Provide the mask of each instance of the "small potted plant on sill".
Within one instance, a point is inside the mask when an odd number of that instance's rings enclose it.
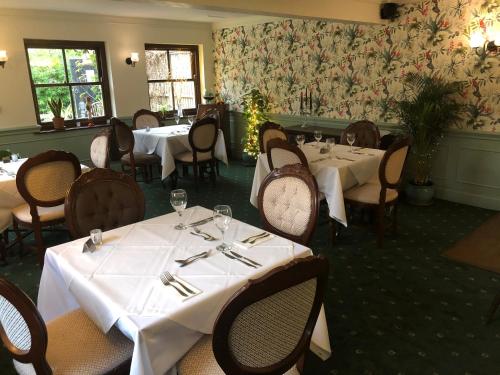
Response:
[[[440,143],[449,127],[460,120],[465,105],[459,102],[458,98],[463,90],[463,82],[447,82],[441,77],[410,73],[404,80],[403,98],[395,103],[394,111],[400,121],[404,135],[412,137],[412,145],[409,157],[408,181],[405,192],[410,203],[423,206],[432,204],[434,193],[434,186],[431,178],[431,174],[434,157],[439,148]]]
[[[54,128],[54,129],[59,130],[64,130],[65,126],[64,125],[64,119],[61,115],[62,111],[62,101],[59,97],[58,99],[51,99],[48,101],[48,105],[53,115],[54,116],[52,120]]]
[[[242,97],[243,114],[247,121],[246,131],[242,140],[243,148],[243,160],[245,164],[250,166],[255,164],[260,151],[259,144],[259,128],[264,122],[268,120],[267,112],[268,110],[268,99],[257,89],[253,89]]]

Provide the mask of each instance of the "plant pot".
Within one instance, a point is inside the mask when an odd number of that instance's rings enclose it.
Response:
[[[256,159],[252,156],[245,152],[243,152],[242,155],[243,165],[246,166],[250,167],[251,166],[255,166],[256,164]]]
[[[433,204],[434,191],[434,187],[432,183],[428,185],[416,185],[410,182],[406,185],[405,190],[406,196],[408,203],[419,206],[428,206]]]
[[[64,118],[60,117],[54,117],[52,120],[54,128],[54,129],[59,130],[64,130],[65,126],[64,125]]]

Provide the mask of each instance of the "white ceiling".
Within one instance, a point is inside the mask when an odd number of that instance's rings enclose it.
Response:
[[[250,15],[240,13],[216,11],[201,9],[195,9],[186,4],[164,1],[166,0],[0,0],[0,8],[43,10],[73,12],[104,15],[160,19],[178,20],[213,23],[228,20],[234,20],[240,18],[246,18]]]

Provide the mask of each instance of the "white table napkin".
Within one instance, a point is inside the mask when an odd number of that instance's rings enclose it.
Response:
[[[250,243],[246,242],[241,242],[246,239],[250,237],[251,236],[248,236],[240,240],[234,240],[233,244],[241,248],[245,249],[249,249],[253,247],[261,244],[274,238],[275,237],[273,234],[269,233],[269,235],[265,237],[257,239],[255,242]]]

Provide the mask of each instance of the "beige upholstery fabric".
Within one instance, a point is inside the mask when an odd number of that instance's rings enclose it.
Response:
[[[6,299],[2,296],[0,296],[0,323],[4,330],[8,338],[17,349],[28,351],[31,347],[31,337],[28,325],[18,310]]]
[[[134,153],[134,158],[136,165],[147,164],[160,163],[161,159],[156,155],[148,154],[144,153],[140,153],[136,152],[138,153]],[[127,155],[122,156],[121,161],[125,164],[130,165],[130,154],[125,154]]]
[[[190,151],[188,151],[175,155],[175,159],[183,162],[192,163],[193,161],[193,153]],[[197,162],[209,160],[212,158],[211,153],[212,152],[198,152],[197,155]]]
[[[178,364],[178,375],[224,375],[223,371],[219,366],[213,353],[212,346],[212,335],[207,335],[198,341],[198,342],[184,357]],[[285,373],[285,375],[299,375],[299,373],[295,366]]]
[[[90,155],[93,165],[98,168],[107,168],[108,152],[108,143],[109,137],[105,136],[104,134],[93,139],[90,149]]]
[[[344,198],[350,200],[370,204],[378,204],[380,199],[380,194],[381,188],[380,184],[376,183],[366,183],[366,184],[352,188],[344,192]],[[398,195],[397,190],[393,189],[386,189],[386,203],[397,199]]]
[[[51,201],[64,198],[67,191],[76,177],[74,167],[72,163],[67,161],[54,161],[38,165],[32,168],[26,173],[24,182],[29,193],[36,199],[42,201]]]
[[[64,204],[52,207],[36,207],[40,218],[40,222],[45,222],[58,219],[64,217]],[[15,217],[23,222],[32,223],[32,217],[30,212],[30,208],[28,204],[23,204],[13,209],[12,213]]]
[[[278,138],[287,141],[287,135],[282,131],[278,129],[272,129],[272,128],[265,131],[262,137],[263,142],[263,146],[264,152],[267,152],[267,142],[272,139]]]
[[[272,162],[274,168],[280,168],[286,165],[297,164],[301,164],[300,158],[294,153],[290,151],[277,147],[275,147],[270,150]]]
[[[386,179],[388,183],[394,184],[398,182],[401,176],[404,164],[408,150],[408,145],[391,154],[387,162],[385,173]]]
[[[270,224],[277,229],[286,233],[297,236],[302,234],[307,228],[311,214],[311,193],[306,183],[299,178],[291,177],[285,177],[275,180],[266,186],[263,197],[263,209],[265,217]]]
[[[72,312],[54,320],[47,324],[48,338],[48,346],[46,356],[48,362],[55,374],[71,374],[75,375],[88,374],[102,374],[113,369],[130,358],[133,350],[133,342],[129,340],[114,327],[105,335],[99,329],[85,314],[80,308]],[[31,364],[24,364],[14,361],[15,368],[21,374],[35,375],[34,369]]]
[[[1,233],[9,227],[12,223],[12,214],[10,209],[6,209],[0,208],[0,233]]]
[[[211,123],[208,123],[195,128],[193,128],[193,142],[196,148],[203,150],[209,149],[212,144],[215,144],[215,139],[217,136],[217,126]]]
[[[136,130],[137,129],[144,129],[148,127],[149,126],[150,128],[157,127],[160,125],[157,118],[154,116],[150,114],[145,114],[138,116],[135,121]]]

